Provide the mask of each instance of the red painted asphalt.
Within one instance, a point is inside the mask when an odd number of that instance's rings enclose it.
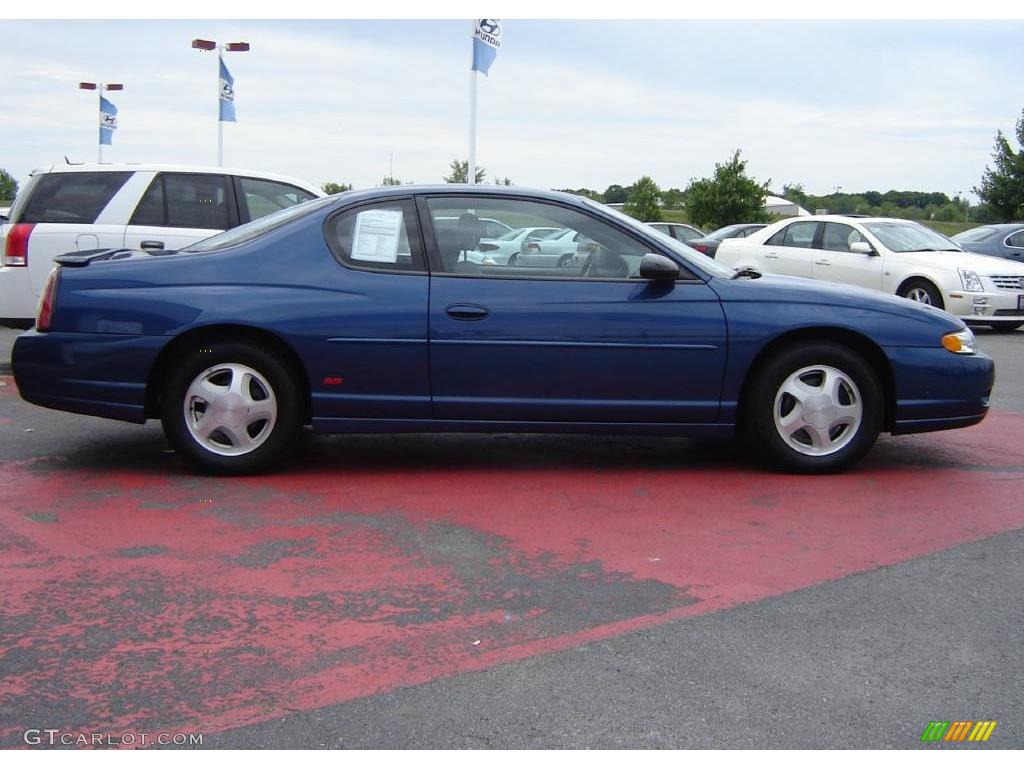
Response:
[[[217,731],[568,647],[622,632],[765,598],[1024,527],[1024,414],[994,413],[977,428],[884,440],[859,470],[837,477],[794,477],[723,461],[649,468],[643,462],[514,466],[372,459],[359,466],[351,450],[337,461],[327,456],[272,477],[220,480],[185,475],[174,457],[151,471],[81,470],[38,460],[0,464],[0,724],[0,739],[10,744],[28,727],[104,732]],[[19,722],[11,713],[32,713],[32,722]]]

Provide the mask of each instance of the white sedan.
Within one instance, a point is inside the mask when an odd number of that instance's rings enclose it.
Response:
[[[482,239],[475,250],[467,252],[466,256],[469,261],[479,264],[508,265],[513,266],[517,264],[524,244],[540,240],[551,234],[559,231],[559,227],[526,227],[512,230],[496,238],[486,238]]]
[[[987,325],[1000,330],[1012,330],[1024,324],[1024,264],[963,251],[955,242],[916,222],[900,219],[816,215],[782,220],[742,239],[724,239],[715,256],[725,267],[811,278],[875,289],[938,307],[974,325]]]

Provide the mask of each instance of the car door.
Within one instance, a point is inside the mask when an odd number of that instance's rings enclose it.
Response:
[[[421,198],[420,222],[431,222],[438,214],[459,216],[467,225],[458,233],[434,239],[425,223],[426,242],[431,260],[430,321],[430,363],[434,417],[454,421],[529,422],[704,423],[717,419],[726,352],[726,325],[720,301],[708,284],[687,271],[679,281],[659,284],[640,279],[636,274],[642,254],[659,250],[659,246],[585,210],[542,201],[465,195]],[[569,228],[601,246],[586,267],[477,266],[460,260],[460,252],[476,238],[471,217],[484,215]]]
[[[1016,261],[1024,261],[1024,230],[1018,230],[1005,237],[1002,242],[1002,256]]]
[[[813,278],[878,290],[882,290],[882,259],[876,250],[869,254],[852,252],[850,248],[854,242],[862,242],[871,245],[867,238],[854,227],[836,222],[824,222],[819,248],[814,249]]]
[[[770,238],[761,249],[764,268],[772,273],[803,277],[813,277],[813,248],[818,236],[820,221],[797,221],[781,229]]]
[[[225,174],[181,173],[158,173],[138,203],[125,230],[124,247],[146,250],[179,249],[222,231],[238,225],[239,219],[234,189],[229,176]]]
[[[332,214],[324,222],[324,237],[338,264],[336,273],[324,281],[321,287],[334,293],[330,309],[318,305],[314,325],[304,330],[299,352],[307,364],[318,425],[332,431],[358,429],[362,419],[428,419],[431,415],[427,330],[427,300],[429,284],[414,205],[410,197],[353,206]]]

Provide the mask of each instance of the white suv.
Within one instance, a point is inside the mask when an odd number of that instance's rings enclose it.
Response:
[[[155,251],[179,249],[231,227],[324,194],[306,182],[279,175],[221,168],[161,165],[86,164],[59,166],[35,171],[11,208],[9,222],[0,225],[0,322],[17,327],[31,327],[41,289],[53,265],[53,258],[66,252],[103,248],[129,248]]]
[[[967,252],[950,239],[916,222],[900,219],[827,215],[814,215],[787,219],[768,226],[745,238],[723,240],[715,256],[724,266],[844,283],[882,291],[941,308],[973,325],[985,325],[1001,330],[1013,330],[1024,324],[1024,263]]]

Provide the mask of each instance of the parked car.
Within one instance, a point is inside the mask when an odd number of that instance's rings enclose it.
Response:
[[[722,227],[701,238],[694,239],[687,242],[690,247],[714,259],[718,247],[723,240],[729,238],[743,238],[764,228],[767,224],[759,223],[750,223],[746,224],[733,224]]]
[[[319,432],[564,432],[729,437],[740,431],[774,462],[799,472],[827,472],[850,466],[865,454],[883,429],[897,434],[969,426],[986,416],[994,374],[991,359],[975,350],[971,329],[946,312],[879,293],[808,280],[736,272],[605,206],[563,193],[471,184],[369,189],[309,202],[225,232],[169,256],[127,249],[94,250],[60,257],[45,286],[35,329],[17,337],[11,358],[18,390],[28,402],[62,410],[138,422],[160,417],[172,446],[199,469],[217,473],[252,472],[278,466],[306,423]],[[584,265],[560,268],[473,264],[460,257],[483,236],[485,216],[575,231],[595,245]],[[442,216],[457,218],[456,230],[435,227]]]
[[[549,227],[525,227],[512,230],[497,238],[482,238],[476,250],[469,251],[466,255],[467,259],[475,263],[498,264],[510,264],[514,265],[518,263],[521,251],[525,243],[537,241],[559,230]]]
[[[1012,330],[1024,324],[1024,265],[1007,260],[966,252],[952,240],[916,222],[901,219],[815,215],[780,221],[744,239],[726,239],[720,245],[715,258],[725,266],[824,280],[875,289],[947,310],[971,325],[985,325],[1002,330]]]
[[[966,251],[1005,258],[1024,263],[1024,223],[1010,223],[989,225],[978,227],[953,235],[951,239]]]
[[[18,327],[30,327],[43,284],[53,266],[53,257],[74,250],[129,247],[155,251],[181,248],[211,235],[268,214],[323,195],[316,187],[286,176],[233,169],[162,165],[87,164],[58,166],[34,172],[15,202],[8,225],[0,233],[0,322]]]
[[[518,265],[535,267],[557,267],[561,268],[579,262],[581,243],[587,239],[574,229],[562,227],[540,238],[530,238],[524,243],[517,261]]]
[[[681,242],[689,244],[691,241],[705,237],[705,233],[701,230],[693,226],[681,223],[667,222],[645,222],[650,226],[662,233],[667,235]]]
[[[9,219],[10,211],[10,207],[0,207],[0,225],[7,223]]]

